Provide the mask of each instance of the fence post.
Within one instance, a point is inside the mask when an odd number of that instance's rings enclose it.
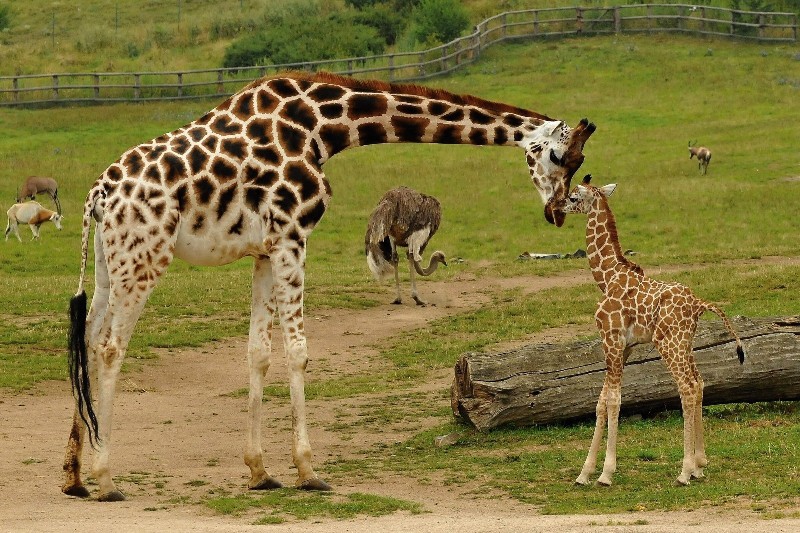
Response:
[[[217,73],[217,90],[218,94],[223,94],[224,92],[223,76],[223,72],[224,71],[220,70]]]
[[[533,34],[534,36],[538,35],[539,29],[539,21],[538,17],[539,13],[538,11],[534,11],[534,20],[533,25],[534,29]]]
[[[53,99],[58,99],[59,97],[59,79],[58,75],[54,75],[52,76],[53,84],[52,89]]]
[[[181,98],[183,97],[183,74],[184,73],[181,72],[177,73],[178,89],[178,97]]]
[[[792,17],[793,25],[793,40],[796,42],[798,39],[798,24],[797,15],[793,13]]]
[[[19,82],[18,78],[14,77],[12,80],[12,87],[14,91],[13,94],[13,100],[16,102],[20,101],[19,100]]]
[[[504,41],[508,34],[507,17],[507,12],[504,12],[502,16],[502,23],[501,21],[502,27],[502,35]]]
[[[426,75],[426,71],[424,63],[424,53],[421,52],[418,57],[418,71],[421,77],[425,77]]]
[[[446,71],[446,66],[447,46],[445,45],[442,46],[440,65],[441,71],[442,72]]]
[[[583,31],[583,9],[580,7],[576,7],[576,33],[580,35]]]
[[[704,32],[706,31],[706,9],[703,5],[703,7],[700,7],[701,25],[701,31]]]
[[[388,57],[388,78],[389,82],[395,81],[394,80],[394,57],[391,53]]]
[[[765,15],[766,14],[762,13],[758,15],[758,35],[759,39],[763,39],[764,37],[765,19]]]
[[[94,97],[95,99],[99,99],[100,95],[100,78],[99,74],[95,74],[94,77]]]
[[[621,33],[621,25],[620,6],[614,6],[613,11],[614,29],[615,33]]]
[[[137,100],[141,98],[141,83],[140,74],[136,73],[134,75],[134,98]]]

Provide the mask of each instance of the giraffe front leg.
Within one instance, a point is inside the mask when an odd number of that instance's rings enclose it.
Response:
[[[607,395],[608,428],[607,445],[606,453],[604,461],[603,471],[597,482],[602,485],[609,486],[612,484],[612,477],[616,470],[617,465],[616,456],[616,447],[621,399],[621,368],[619,374],[614,384],[610,386]]]
[[[312,467],[312,451],[307,430],[305,397],[304,392],[305,372],[308,360],[307,345],[304,329],[303,312],[303,301],[305,254],[305,240],[290,242],[287,247],[272,254],[272,264],[275,281],[273,289],[276,299],[288,363],[293,433],[292,457],[298,472],[297,487],[304,490],[331,491],[331,487],[317,476]]]
[[[595,472],[597,456],[607,421],[606,387],[605,383],[599,397],[596,407],[596,423],[588,454],[583,466],[580,474],[575,481],[577,485],[589,485],[589,477]]]
[[[283,487],[280,482],[268,474],[264,466],[261,438],[261,415],[263,396],[263,381],[270,365],[272,330],[275,308],[275,304],[272,298],[272,269],[268,258],[256,258],[254,266],[252,289],[252,299],[248,351],[248,361],[250,376],[248,406],[248,438],[244,458],[245,463],[250,469],[251,477],[247,487],[252,490],[265,490]]]

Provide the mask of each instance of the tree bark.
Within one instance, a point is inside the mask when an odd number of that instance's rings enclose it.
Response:
[[[503,425],[525,426],[566,422],[595,417],[595,405],[604,380],[605,363],[598,335],[597,340],[581,341],[564,344],[537,344],[502,353],[465,353],[456,364],[451,400],[454,415],[480,430],[487,430]],[[800,316],[752,319],[737,317],[732,322],[742,341],[746,354],[744,365],[739,364],[733,340],[718,320],[700,322],[694,344],[695,359],[704,382],[704,405],[727,403],[800,399]],[[648,415],[660,411],[680,408],[680,400],[675,382],[651,343],[635,346],[624,368],[621,415],[637,414]]]

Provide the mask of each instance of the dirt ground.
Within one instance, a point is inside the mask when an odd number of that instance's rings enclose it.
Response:
[[[427,512],[415,515],[403,512],[377,518],[365,517],[341,521],[326,519],[253,526],[254,516],[225,517],[195,503],[212,487],[227,487],[233,494],[240,494],[249,476],[242,459],[246,421],[246,399],[229,394],[247,386],[245,337],[202,348],[160,353],[159,359],[123,375],[116,398],[112,468],[128,501],[106,504],[67,497],[60,493],[63,454],[73,409],[68,382],[47,382],[26,394],[0,394],[0,531],[64,532],[69,531],[208,532],[284,531],[337,533],[362,531],[401,532],[534,532],[728,532],[771,533],[800,531],[800,519],[763,520],[744,503],[740,508],[706,508],[689,512],[549,516],[507,498],[477,498],[463,489],[434,482],[422,485],[412,479],[384,478],[336,482],[335,491],[377,494],[419,502]],[[389,305],[393,289],[386,285],[386,305],[363,311],[331,310],[307,315],[306,324],[310,350],[309,379],[374,370],[380,363],[373,346],[396,333],[424,327],[431,320],[485,304],[490,299],[486,291],[514,287],[534,291],[591,281],[587,271],[544,278],[478,279],[466,275],[448,282],[421,282],[420,294],[433,304],[423,308],[413,306],[410,299],[402,306]],[[327,459],[357,457],[357,452],[377,443],[391,444],[408,438],[422,427],[440,424],[442,420],[421,420],[415,429],[390,428],[380,433],[365,431],[352,440],[342,440],[327,422],[344,412],[359,417],[358,399],[309,401],[310,435],[318,470]],[[295,480],[290,451],[291,431],[288,400],[266,402],[264,426],[264,448],[269,471],[288,486]],[[267,383],[286,383],[286,367],[278,334]],[[581,332],[573,330],[549,330],[523,341],[557,341]],[[440,391],[449,386],[453,371],[442,371],[419,390]]]

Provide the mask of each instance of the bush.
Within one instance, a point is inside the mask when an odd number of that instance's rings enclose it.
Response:
[[[0,30],[1,30],[11,27],[11,11],[9,6],[5,5],[0,5]]]
[[[412,15],[415,36],[419,42],[428,43],[438,42],[445,43],[457,38],[465,28],[469,27],[469,19],[467,11],[458,0],[421,0],[418,6],[413,10]]]
[[[222,66],[229,68],[242,67],[270,63],[277,64],[310,62],[310,61],[380,54],[385,49],[385,40],[378,33],[377,29],[359,22],[359,11],[328,11],[322,8],[318,1],[307,1],[282,4],[266,14],[265,23],[267,30],[238,39],[226,51]]]
[[[395,9],[388,3],[376,3],[369,7],[361,10],[354,16],[355,21],[360,24],[374,28],[387,45],[394,45],[399,35],[403,30],[406,24],[406,20],[401,13]]]

